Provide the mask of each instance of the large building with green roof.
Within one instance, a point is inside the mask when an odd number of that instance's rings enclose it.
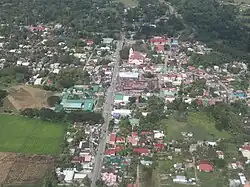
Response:
[[[87,86],[81,85],[77,85],[73,87],[68,89],[65,89],[62,94],[63,94],[62,100],[60,104],[56,106],[55,110],[59,112],[60,111],[93,111],[97,101],[95,94],[95,93],[99,91],[100,86],[99,85]]]

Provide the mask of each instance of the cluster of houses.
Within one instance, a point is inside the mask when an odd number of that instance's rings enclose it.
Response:
[[[113,113],[120,113],[120,115],[126,115],[130,113],[125,106],[129,101],[129,97],[145,97],[153,95],[157,95],[165,99],[166,104],[172,102],[178,95],[179,89],[190,90],[192,93],[187,92],[184,96],[186,102],[190,103],[194,100],[196,100],[198,104],[207,105],[212,105],[217,102],[226,101],[233,101],[239,99],[244,99],[248,101],[248,96],[249,94],[247,89],[238,89],[232,85],[237,80],[238,74],[231,73],[228,67],[232,67],[232,65],[227,64],[220,67],[216,66],[207,68],[190,66],[188,63],[190,57],[187,53],[196,53],[199,55],[203,55],[211,52],[211,49],[203,45],[198,42],[192,43],[178,41],[178,39],[157,36],[152,38],[148,41],[143,42],[147,44],[149,52],[134,51],[132,46],[129,52],[128,60],[124,60],[119,73],[116,89],[116,94],[115,103],[119,107],[115,107]],[[245,72],[247,68],[246,64],[237,62],[233,62],[233,66],[239,68],[241,72]],[[191,87],[201,79],[205,82],[204,87]],[[154,63],[154,57],[161,58],[161,63]],[[156,50],[152,57],[147,53]],[[195,91],[202,88],[202,91]]]
[[[140,157],[140,164],[148,166],[152,164],[152,156],[156,153],[164,153],[170,150],[169,145],[163,132],[159,131],[154,131],[150,132],[144,131],[138,132],[133,130],[128,136],[124,137],[119,133],[119,124],[121,118],[128,118],[133,127],[139,124],[139,120],[133,118],[133,110],[130,109],[131,98],[135,98],[135,102],[138,108],[142,105],[141,100],[147,100],[149,96],[156,95],[164,98],[166,104],[170,103],[177,97],[180,90],[188,88],[200,80],[204,80],[205,85],[199,93],[194,96],[188,93],[184,96],[186,102],[190,103],[195,99],[199,105],[213,105],[217,102],[226,101],[233,101],[237,99],[247,99],[247,95],[246,90],[237,90],[230,84],[238,75],[231,73],[227,66],[215,66],[210,68],[196,67],[188,65],[189,57],[187,53],[194,53],[201,55],[210,53],[211,49],[197,42],[194,43],[182,42],[172,38],[162,37],[154,37],[151,39],[142,43],[147,44],[149,51],[153,54],[152,58],[148,53],[134,50],[132,46],[129,52],[128,60],[123,60],[117,79],[116,92],[112,114],[115,123],[113,131],[109,135],[106,149],[104,153],[107,162],[104,165],[102,179],[107,186],[112,186],[122,181],[121,176],[123,175],[125,166],[131,163],[133,157]],[[192,177],[183,175],[183,172],[176,172],[175,175],[171,174],[171,178],[173,183],[196,184],[200,183],[196,173],[199,172],[213,172],[219,170],[212,160],[208,158],[196,157],[193,161],[192,156],[187,163],[182,163],[191,166],[195,172]],[[212,147],[217,159],[224,160],[224,154],[221,150],[217,149],[217,142],[207,142],[206,147]],[[244,177],[243,172],[238,172],[238,178],[232,180],[240,180],[240,185],[246,185],[247,181]],[[237,160],[229,164],[232,169],[240,167],[246,163],[238,164],[241,162]],[[240,71],[245,72],[245,63],[234,63],[240,67]],[[172,150],[176,154],[183,153],[182,148],[176,148]],[[154,64],[154,57],[160,58],[162,63]],[[198,142],[197,145],[190,145],[191,151],[197,151]],[[136,181],[134,176],[132,182],[127,185],[132,186]],[[141,114],[147,116],[147,110]],[[192,132],[185,135],[192,137]],[[116,164],[109,160],[117,160]],[[175,170],[179,171],[178,167],[176,165]],[[192,90],[197,88],[191,87]]]
[[[154,153],[163,152],[169,149],[163,131],[142,132],[133,131],[126,137],[119,135],[119,118],[128,117],[132,126],[137,126],[140,122],[132,116],[133,111],[128,107],[133,97],[138,107],[143,107],[143,101],[147,100],[150,96],[155,95],[163,98],[166,104],[173,102],[178,95],[180,89],[189,90],[184,96],[186,102],[190,103],[195,100],[202,105],[212,105],[219,101],[233,101],[237,99],[248,100],[250,89],[238,89],[234,84],[238,79],[238,75],[247,72],[246,64],[239,62],[234,62],[220,66],[208,67],[195,67],[189,65],[190,54],[204,55],[210,53],[211,49],[198,42],[183,42],[177,39],[164,36],[156,36],[142,43],[148,47],[144,52],[135,50],[134,46],[129,46],[130,48],[127,60],[122,60],[117,80],[116,91],[113,105],[112,116],[115,122],[114,128],[109,135],[106,149],[104,153],[104,168],[102,168],[102,180],[109,186],[114,186],[123,180],[122,175],[126,173],[127,166],[131,164],[133,157],[140,157],[141,165],[151,165]],[[94,111],[100,96],[104,97],[105,87],[110,85],[113,69],[113,65],[116,59],[114,52],[116,41],[112,38],[103,38],[101,44],[96,44],[92,39],[78,39],[85,44],[74,49],[66,42],[59,41],[52,45],[55,40],[52,36],[55,31],[62,28],[62,24],[49,25],[28,26],[21,29],[27,29],[30,40],[21,41],[13,48],[5,37],[0,37],[0,49],[2,56],[0,60],[0,69],[7,63],[7,56],[11,54],[17,56],[17,60],[12,65],[28,67],[33,75],[28,84],[36,85],[53,84],[55,80],[48,79],[47,75],[43,76],[42,72],[47,71],[52,74],[58,75],[62,70],[73,67],[87,71],[90,76],[91,85],[76,85],[71,88],[63,90],[61,103],[55,106],[55,111]],[[91,132],[85,132],[88,136],[70,149],[73,158],[71,163],[79,167],[59,168],[56,171],[61,182],[66,183],[79,182],[87,177],[91,178],[94,162],[95,148],[99,140],[99,125]],[[210,172],[214,170],[213,164],[208,160],[200,160],[194,164],[197,171]],[[175,183],[198,183],[195,176],[189,178],[183,175],[179,174],[172,178]],[[246,145],[241,148],[243,156],[250,159],[249,152]],[[238,174],[241,186],[247,184],[243,172]],[[206,85],[197,91],[198,87],[193,86],[202,79]],[[218,159],[224,159],[224,153],[217,149]],[[238,161],[231,164],[232,169],[241,167]],[[133,177],[128,186],[135,184],[135,177]],[[39,50],[43,55],[34,55],[28,56],[23,54],[38,54]],[[70,63],[64,62],[64,58],[70,59]],[[147,110],[141,114],[147,116]],[[70,143],[75,141],[69,138]],[[239,184],[236,180],[232,183]],[[33,38],[37,35],[41,36]],[[193,93],[189,93],[190,89]]]
[[[67,141],[71,160],[70,161],[71,164],[64,166],[62,162],[62,168],[56,168],[56,172],[58,179],[59,183],[63,185],[76,184],[82,184],[86,181],[92,177],[92,171],[94,167],[95,157],[95,153],[98,143],[100,139],[100,133],[102,124],[91,125],[80,123],[75,123],[71,125],[71,130],[67,132],[66,136],[65,141]],[[78,133],[80,132],[85,135],[79,136]]]

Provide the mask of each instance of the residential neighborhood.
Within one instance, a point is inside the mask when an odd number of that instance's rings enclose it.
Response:
[[[249,72],[250,48],[249,22],[250,10],[247,2],[234,2],[194,0],[166,1],[159,0],[103,1],[96,0],[84,1],[55,0],[49,1],[17,1],[3,0],[0,4],[1,13],[0,30],[0,166],[0,186],[34,186],[55,187],[59,186],[110,187],[181,187],[188,186],[211,187],[250,187],[250,76]]]
[[[155,97],[161,99],[165,106],[163,110],[171,112],[170,106],[179,96],[181,91],[184,103],[193,104],[197,107],[202,106],[209,107],[221,102],[232,103],[238,100],[244,100],[248,103],[247,90],[236,88],[233,83],[246,71],[244,63],[232,62],[239,70],[238,74],[232,73],[230,69],[231,64],[219,67],[196,67],[188,65],[190,57],[185,51],[201,55],[211,52],[211,49],[197,42],[189,43],[158,36],[152,38],[148,41],[144,41],[149,54],[133,50],[133,46],[130,46],[127,60],[121,59],[110,116],[109,131],[103,136],[100,124],[95,124],[90,131],[88,124],[74,125],[70,128],[75,130],[84,129],[84,138],[79,140],[78,144],[71,144],[75,137],[67,139],[72,157],[71,163],[76,167],[63,168],[57,168],[56,172],[62,184],[86,183],[87,177],[91,180],[95,167],[96,157],[99,141],[105,141],[105,150],[102,154],[102,166],[99,180],[108,186],[134,186],[143,185],[145,180],[142,176],[154,165],[157,176],[155,185],[173,185],[177,184],[188,185],[201,185],[208,182],[210,176],[223,177],[222,168],[227,167],[230,177],[220,181],[225,182],[231,187],[248,185],[248,181],[244,173],[249,161],[247,143],[241,147],[232,147],[239,156],[231,157],[230,153],[221,151],[221,139],[217,137],[217,132],[209,138],[198,134],[200,130],[189,129],[192,131],[180,131],[177,139],[173,139],[164,126],[153,126],[149,128],[141,124],[141,118],[146,117],[151,113],[149,107],[149,100]],[[111,83],[112,71],[112,66],[106,65],[99,69],[104,73],[98,73],[101,84],[87,86],[76,85],[62,93],[62,100],[60,104],[64,110],[93,111],[97,109],[98,97],[105,97],[105,88],[102,84]],[[158,53],[155,46],[163,44],[164,48]],[[154,58],[159,58],[161,63],[157,64],[152,63]],[[95,79],[94,73],[89,71],[91,79]],[[67,104],[77,102],[72,107]],[[125,41],[124,48],[128,47],[127,41]],[[85,107],[86,102],[90,109]],[[230,162],[224,160],[230,158]],[[172,48],[170,52],[166,49]],[[74,100],[67,99],[74,98]]]

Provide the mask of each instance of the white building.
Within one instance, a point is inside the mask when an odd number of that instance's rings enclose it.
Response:
[[[63,173],[65,177],[64,180],[66,183],[72,183],[74,176],[74,170],[72,169],[65,169],[67,170],[63,170]]]
[[[129,116],[130,115],[132,111],[128,109],[115,109],[112,111],[112,115],[117,114],[119,114],[121,116],[126,117],[124,116]]]
[[[137,79],[139,78],[139,73],[135,72],[120,72],[119,75],[120,78],[124,78]]]
[[[173,179],[173,182],[178,183],[187,183],[188,182],[185,176],[175,176],[177,177]]]

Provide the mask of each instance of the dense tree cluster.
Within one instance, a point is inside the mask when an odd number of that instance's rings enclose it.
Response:
[[[69,88],[73,86],[73,85],[88,84],[90,83],[90,78],[88,72],[82,72],[82,69],[77,68],[74,68],[70,69],[66,69],[59,72],[59,74],[54,76],[58,83],[57,87],[60,88]]]
[[[43,0],[36,0],[32,1],[26,0],[20,1],[16,1],[2,0],[0,6],[0,14],[2,23],[6,23],[10,25],[35,25],[38,23],[59,23],[71,28],[71,31],[66,31],[73,34],[77,31],[98,32],[102,32],[116,30],[120,30],[122,21],[121,13],[123,13],[123,4],[106,0],[103,1],[97,0],[84,1],[80,0],[71,1],[65,0],[53,0],[49,1]]]
[[[179,1],[171,1],[172,4],[177,7],[178,11],[183,17],[187,24],[193,28],[196,32],[196,38],[207,43],[212,47],[224,54],[226,54],[226,59],[229,56],[235,58],[249,58],[248,52],[250,52],[249,40],[250,40],[249,28],[243,24],[242,20],[236,19],[239,12],[235,6],[231,5],[224,5],[220,3],[216,0],[207,0],[209,1],[201,0],[196,0],[192,1],[184,0]]]
[[[145,116],[140,116],[140,125],[138,130],[142,129],[145,130],[145,129],[150,130],[154,130],[159,129],[159,127],[160,123],[157,123],[161,120],[166,118],[166,114],[164,109],[165,103],[164,105],[164,101],[162,98],[154,96],[153,96],[148,99],[146,105],[147,103],[148,114]]]
[[[29,69],[25,67],[5,67],[5,68],[0,70],[0,80],[1,82],[6,84],[6,87],[8,84],[15,83],[22,83],[28,81],[29,79],[32,75]]]
[[[73,112],[69,113],[63,112],[56,112],[52,110],[47,108],[37,109],[29,108],[25,108],[27,109],[22,110],[20,114],[31,118],[37,117],[44,121],[67,122],[84,122],[92,124],[102,123],[103,122],[103,118],[101,113],[89,112]]]
[[[3,101],[6,96],[7,96],[8,92],[5,90],[1,90],[0,88],[0,107],[3,106]]]
[[[173,36],[177,34],[177,32],[183,30],[184,26],[181,20],[177,19],[174,15],[169,15],[168,8],[168,7],[165,2],[157,1],[150,0],[148,1],[139,0],[138,5],[137,7],[132,8],[127,11],[126,16],[126,29],[130,31],[137,31],[136,35],[134,37],[139,39],[143,39],[148,38],[154,35],[162,35],[167,33],[169,36]]]

